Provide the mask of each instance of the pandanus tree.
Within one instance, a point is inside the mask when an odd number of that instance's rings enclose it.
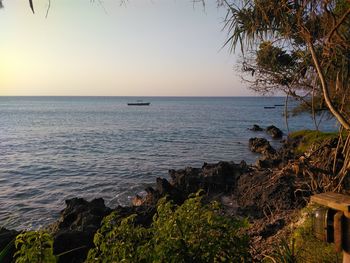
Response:
[[[298,92],[309,93],[319,96],[326,107],[341,125],[341,130],[347,134],[347,140],[339,139],[345,160],[343,167],[335,177],[336,189],[340,190],[343,180],[350,171],[350,0],[345,0],[224,0],[220,2],[228,8],[225,27],[229,33],[229,37],[226,43],[233,50],[240,46],[243,54],[248,52],[251,56],[243,56],[243,70],[252,74],[251,86],[254,90],[263,93],[275,90],[283,91],[287,94],[298,97]]]

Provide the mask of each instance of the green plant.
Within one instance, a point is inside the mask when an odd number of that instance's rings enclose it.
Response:
[[[234,262],[241,262],[248,258],[248,241],[247,237],[238,234],[238,230],[249,225],[244,221],[240,221],[225,217],[220,215],[220,211],[218,203],[214,202],[206,206],[201,204],[201,198],[199,193],[191,196],[182,206],[175,207],[164,199],[159,202],[156,216],[155,216],[153,225],[154,237],[154,248],[156,252],[155,259],[158,262],[164,262],[171,257],[173,262],[219,262],[223,261]]]
[[[274,251],[271,256],[266,256],[263,261],[263,262],[282,263],[297,263],[297,256],[295,248],[295,242],[294,238],[290,244],[287,240],[283,239],[284,240],[281,240],[280,244],[275,247]]]
[[[15,263],[54,263],[57,261],[55,256],[53,254],[53,239],[51,235],[43,231],[30,231],[25,233],[20,234],[16,237],[15,244],[17,251],[14,256],[16,260]]]
[[[201,195],[198,193],[192,196],[180,206],[176,206],[164,198],[159,201],[157,208],[157,212],[153,219],[153,222],[150,228],[145,228],[141,226],[135,226],[135,215],[122,220],[118,220],[118,215],[114,213],[104,219],[101,229],[96,234],[94,240],[96,247],[90,251],[86,262],[183,262],[244,262],[248,260],[250,255],[248,251],[249,243],[247,236],[240,233],[241,229],[247,226],[247,222],[225,217],[220,214],[220,210],[217,203],[212,203],[208,205],[203,205]]]
[[[334,132],[322,132],[314,130],[299,130],[301,131],[297,131],[290,134],[289,135],[290,138],[301,138],[301,140],[296,150],[299,153],[303,153],[310,149],[310,147],[317,145],[319,145],[326,140],[329,140],[338,138],[339,134],[340,133]]]
[[[118,215],[114,212],[103,219],[102,226],[97,232],[94,237],[94,243],[96,247],[90,250],[86,261],[89,262],[138,262],[142,261],[147,245],[150,235],[149,230],[139,226],[134,225],[135,214],[124,219],[118,224]]]
[[[303,262],[312,263],[338,263],[342,262],[342,257],[341,253],[337,253],[333,243],[329,243],[318,240],[314,235],[312,224],[312,217],[315,210],[320,206],[313,204],[309,204],[308,206],[301,210],[297,221],[292,225],[292,232],[288,239],[284,239],[278,244],[274,245],[274,250],[270,255],[266,255],[263,262],[270,263],[298,263],[296,262],[305,263]]]
[[[342,262],[342,257],[341,253],[337,253],[333,243],[328,243],[318,240],[314,235],[312,224],[312,217],[315,210],[318,206],[316,205],[309,205],[301,211],[301,214],[298,226],[294,231],[292,236],[295,240],[295,249],[298,251],[297,256],[298,262],[319,263],[317,262],[330,263],[335,263]]]

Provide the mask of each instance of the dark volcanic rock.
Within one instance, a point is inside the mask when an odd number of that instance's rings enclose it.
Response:
[[[91,230],[94,231],[100,227],[101,220],[107,215],[111,212],[111,209],[105,206],[104,201],[102,198],[95,199],[89,202],[84,199],[80,198],[75,198],[66,200],[67,207],[61,212],[61,216],[59,220],[55,224],[50,227],[55,232],[58,230],[66,229],[67,230],[87,231]]]
[[[263,131],[263,127],[262,129],[259,125],[255,124],[254,124],[252,128],[251,128],[248,130],[255,131]]]
[[[95,233],[92,231],[64,230],[58,232],[54,237],[54,254],[56,255],[70,251],[69,253],[61,255],[58,262],[63,263],[79,263],[84,261],[90,248],[94,246],[93,242],[93,238]]]
[[[267,156],[272,155],[276,153],[275,149],[271,146],[268,140],[264,138],[250,138],[249,141],[249,147],[252,152],[260,153]]]
[[[66,200],[67,207],[61,212],[61,216],[59,220],[48,228],[54,235],[54,250],[55,254],[63,253],[71,250],[75,250],[59,258],[59,262],[70,263],[83,262],[89,249],[93,246],[93,237],[95,233],[100,226],[102,219],[112,211],[110,208],[106,207],[103,198],[95,199],[89,202],[81,198],[75,198]]]
[[[269,125],[266,129],[267,134],[271,135],[271,137],[275,139],[279,139],[282,138],[283,134],[283,132],[278,128],[272,125],[270,127]]]
[[[199,168],[186,167],[185,169],[175,170],[169,170],[169,174],[171,179],[171,184],[185,192],[187,192],[185,194],[196,192],[198,190],[198,186],[200,183],[200,174],[202,170],[203,169]]]
[[[250,138],[249,141],[249,147],[252,152],[261,153],[262,155],[257,161],[255,165],[260,169],[275,168],[281,168],[286,165],[287,165],[290,160],[294,160],[299,155],[294,151],[300,142],[300,139],[296,139],[288,138],[282,141],[281,140],[282,145],[277,151],[272,147],[267,139],[263,138]]]
[[[220,162],[216,164],[210,164],[204,163],[201,169],[191,168],[187,168],[184,170],[170,170],[169,173],[171,177],[171,184],[182,192],[188,194],[198,191],[199,189],[203,189],[207,191],[222,192],[226,192],[234,188],[238,177],[248,169],[247,164],[243,161],[239,164],[232,162]]]
[[[204,163],[203,168],[196,168],[188,167],[184,169],[176,170],[169,170],[171,181],[169,182],[165,179],[157,178],[156,189],[150,188],[146,189],[147,194],[143,199],[139,196],[134,198],[133,203],[135,205],[154,205],[162,197],[166,195],[176,203],[180,204],[184,202],[190,193],[194,193],[201,189],[211,193],[226,192],[233,190],[240,175],[248,170],[248,165],[243,161],[239,164],[232,162],[220,162],[216,164],[210,164]]]
[[[219,191],[226,192],[233,189],[236,185],[237,180],[240,175],[248,170],[247,164],[243,160],[240,164],[236,164],[233,162],[220,162],[217,164],[209,164],[205,163],[202,168],[201,178],[202,180],[203,189],[207,189]]]
[[[19,233],[16,231],[12,230],[8,230],[0,227],[0,252],[3,251],[8,245],[8,250],[1,262],[2,263],[9,263],[13,261],[13,256],[15,252],[15,248],[14,241],[16,237]]]

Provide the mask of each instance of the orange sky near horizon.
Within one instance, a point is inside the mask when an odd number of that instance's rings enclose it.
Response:
[[[86,0],[77,0],[73,2],[68,0],[52,0],[49,16],[45,19],[46,1],[36,1],[36,15],[31,14],[28,6],[21,0],[4,1],[5,8],[0,11],[0,96],[182,96],[231,96],[254,95],[241,83],[238,73],[234,71],[235,56],[224,49],[220,50],[227,36],[221,30],[225,10],[216,9],[215,4],[207,6],[205,12],[201,6],[193,7],[191,1],[130,1],[126,7],[120,7],[117,0],[104,0],[106,12],[97,4],[92,4]]]

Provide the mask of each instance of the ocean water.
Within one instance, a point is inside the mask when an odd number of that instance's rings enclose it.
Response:
[[[283,116],[284,106],[265,110],[263,106],[272,106],[276,104],[284,104],[284,97],[237,97],[215,98],[149,97],[142,100],[151,102],[151,106],[145,107],[127,106],[127,102],[133,101],[137,98],[123,97],[0,97],[0,224],[10,228],[38,228],[57,219],[60,211],[65,207],[64,199],[75,197],[83,197],[89,199],[103,196],[108,206],[128,205],[132,196],[155,182],[156,177],[167,177],[168,169],[179,169],[188,166],[199,167],[205,162],[216,162],[223,160],[239,162],[243,159],[252,164],[258,156],[249,152],[248,141],[249,137],[267,136],[263,133],[255,133],[248,130],[254,123],[262,126],[275,125],[287,133]],[[312,118],[306,114],[288,119],[291,130],[314,129]],[[324,130],[336,130],[335,120],[324,121],[321,127]],[[273,145],[278,145],[280,141],[273,141]]]

